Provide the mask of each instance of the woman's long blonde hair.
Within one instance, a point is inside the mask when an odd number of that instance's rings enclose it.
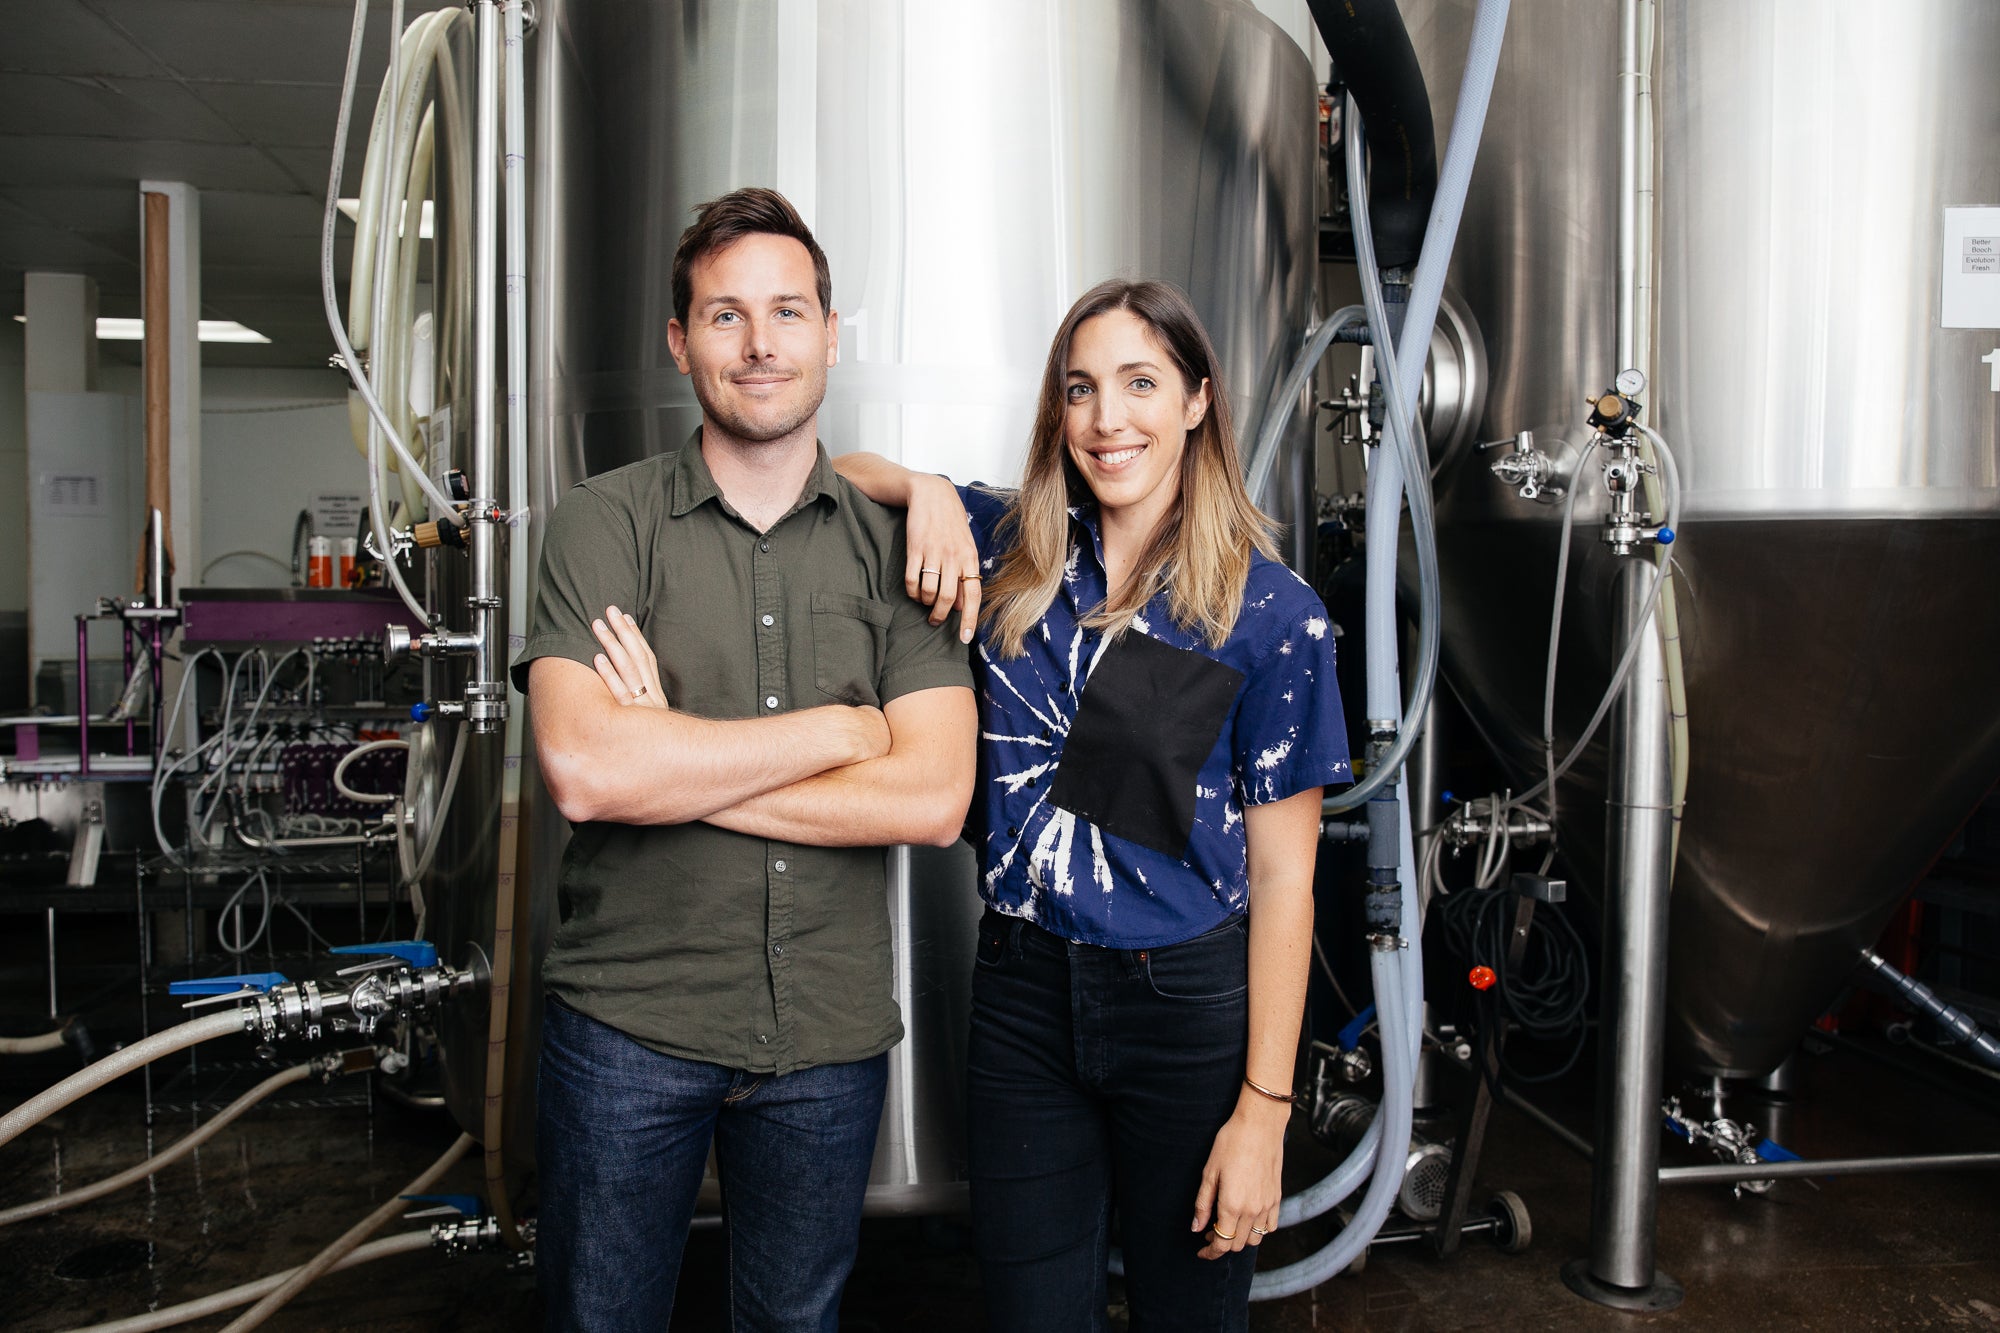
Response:
[[[1016,657],[1060,590],[1071,547],[1069,508],[1093,496],[1069,457],[1065,436],[1067,362],[1076,330],[1089,318],[1124,309],[1144,323],[1174,364],[1190,397],[1208,381],[1211,402],[1200,423],[1190,431],[1180,464],[1179,499],[1150,539],[1120,595],[1086,614],[1082,624],[1116,637],[1164,585],[1174,620],[1184,629],[1201,631],[1212,648],[1225,642],[1239,615],[1253,550],[1279,560],[1274,534],[1277,526],[1247,495],[1225,389],[1212,345],[1189,300],[1178,288],[1164,282],[1107,280],[1084,294],[1064,317],[1048,356],[1022,484],[998,531],[1008,551],[986,589],[991,639],[1002,657]]]

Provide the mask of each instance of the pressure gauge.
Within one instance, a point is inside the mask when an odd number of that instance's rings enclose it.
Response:
[[[1626,397],[1635,397],[1643,392],[1646,386],[1646,379],[1643,373],[1635,368],[1629,368],[1619,373],[1615,381],[1615,388]]]

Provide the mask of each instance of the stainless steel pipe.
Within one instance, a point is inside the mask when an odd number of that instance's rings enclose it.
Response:
[[[1654,1288],[1662,1280],[1654,1265],[1671,850],[1671,778],[1664,652],[1648,605],[1655,572],[1651,559],[1627,559],[1618,571],[1618,608],[1611,642],[1640,638],[1633,669],[1613,712],[1607,807],[1607,885],[1603,944],[1602,1043],[1593,1178],[1591,1244],[1587,1274],[1598,1282],[1626,1290]]]
[[[496,565],[499,513],[496,495],[499,256],[501,20],[496,0],[478,0],[475,5],[476,77],[475,104],[472,374],[468,533],[470,588],[467,599],[472,616],[472,666],[465,690],[466,720],[476,733],[493,733],[506,718],[507,705],[500,637],[503,628]]]
[[[1723,1183],[1751,1180],[1817,1177],[1957,1169],[2000,1169],[2000,1152],[1976,1152],[1972,1153],[1912,1155],[1806,1161],[1786,1161],[1749,1164],[1730,1163],[1664,1168],[1657,1174],[1661,1185]]]

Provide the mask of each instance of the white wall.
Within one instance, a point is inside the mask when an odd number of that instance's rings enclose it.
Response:
[[[288,566],[296,517],[319,492],[366,492],[366,464],[352,443],[342,379],[334,371],[263,371],[210,368],[203,375],[203,431],[202,526],[208,575],[199,581],[210,586],[283,586],[289,582]],[[269,559],[230,553],[256,551]]]
[[[25,385],[25,326],[11,319],[0,319],[0,611],[24,611],[28,605],[26,404]]]

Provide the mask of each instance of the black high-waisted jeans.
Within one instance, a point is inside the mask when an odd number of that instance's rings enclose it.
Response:
[[[1056,1333],[1104,1328],[1111,1205],[1116,1202],[1133,1332],[1243,1330],[1255,1260],[1250,1248],[1214,1261],[1196,1257],[1206,1235],[1190,1231],[1197,1190],[1215,1135],[1234,1110],[1244,1074],[1248,1016],[1247,923],[1241,916],[1189,942],[1147,950],[1121,950],[1074,943],[1027,922],[988,911],[980,923],[968,1059],[970,1159],[973,1221],[990,1326],[998,1333]]]

